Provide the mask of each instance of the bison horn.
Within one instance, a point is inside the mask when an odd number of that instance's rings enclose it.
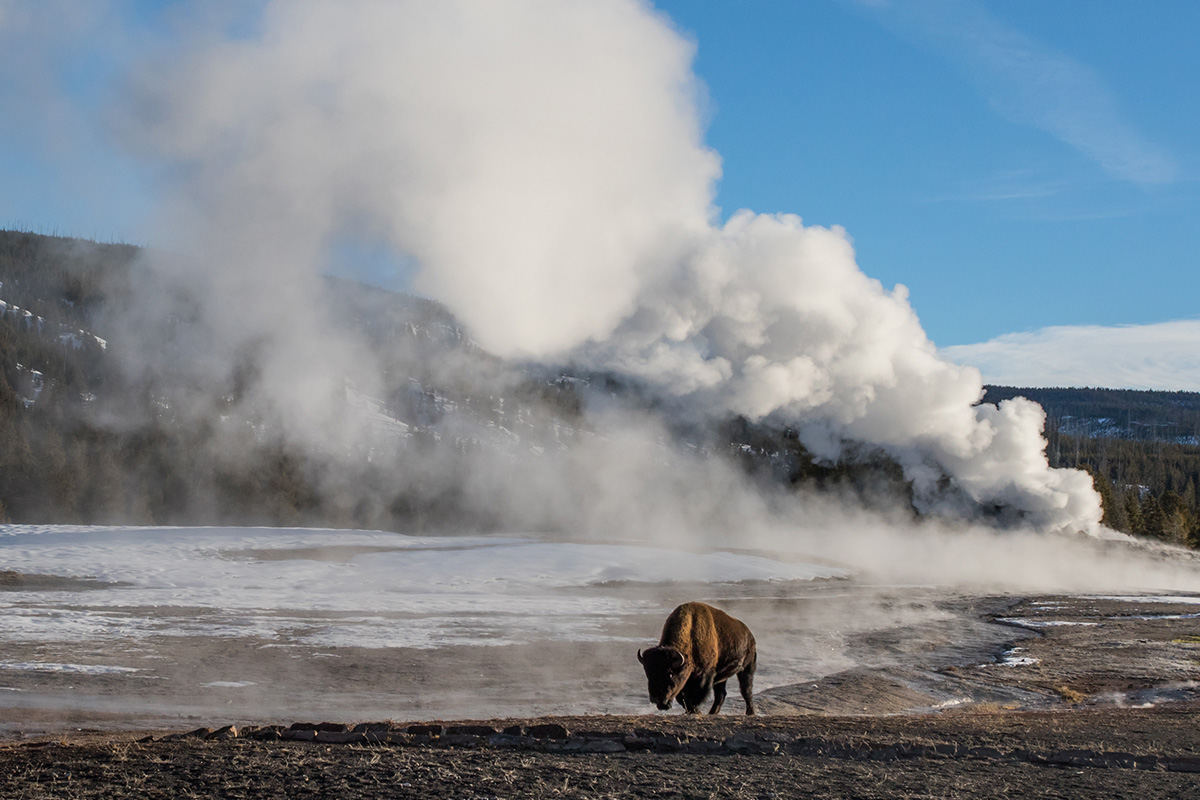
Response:
[[[678,668],[682,668],[685,659],[682,653],[678,651],[675,651],[672,658],[674,667],[678,669]]]
[[[640,663],[644,663],[644,657],[642,652],[640,648],[637,652],[637,657]]]

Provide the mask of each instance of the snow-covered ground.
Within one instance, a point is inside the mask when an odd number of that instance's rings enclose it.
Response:
[[[691,600],[709,601],[748,622],[759,644],[758,690],[800,686],[858,668],[909,673],[968,663],[1019,668],[1040,663],[1014,643],[1036,631],[1091,630],[1106,620],[1082,620],[1063,597],[1033,603],[1031,612],[1006,616],[1007,601],[976,597],[952,587],[888,584],[880,576],[856,575],[794,552],[677,548],[628,542],[569,541],[534,535],[415,536],[375,531],[250,528],[156,528],[0,525],[0,734],[79,727],[136,727],[324,719],[336,720],[482,718],[559,713],[655,713],[635,651],[656,644],[663,621],[674,605]],[[1079,600],[1144,604],[1119,619],[1191,619],[1196,596],[1145,593]],[[739,713],[741,700],[734,695],[725,713]]]
[[[463,714],[647,710],[644,681],[634,651],[655,644],[665,615],[681,601],[709,600],[748,620],[770,655],[759,672],[759,688],[845,668],[844,636],[865,624],[896,625],[896,616],[942,616],[933,606],[890,606],[883,623],[871,614],[846,614],[847,570],[763,552],[692,551],[628,543],[556,541],[533,535],[415,536],[375,531],[251,528],[160,528],[0,525],[0,708],[132,715],[158,719],[217,714],[239,720],[293,714],[427,716]],[[839,611],[835,619],[797,611],[813,599]]]
[[[731,552],[691,553],[624,544],[550,542],[523,536],[429,537],[370,531],[252,528],[124,528],[0,525],[0,564],[18,573],[92,579],[108,585],[85,591],[47,590],[0,594],[0,641],[136,640],[152,636],[251,636],[287,644],[326,646],[431,648],[452,645],[488,645],[609,638],[606,628],[615,617],[647,611],[649,601],[603,588],[616,586],[801,581],[845,575],[843,570]]]

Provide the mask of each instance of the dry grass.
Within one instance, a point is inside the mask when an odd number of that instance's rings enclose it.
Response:
[[[1066,684],[1055,687],[1055,692],[1066,701],[1075,704],[1079,704],[1085,702],[1089,696],[1087,693],[1077,690]]]

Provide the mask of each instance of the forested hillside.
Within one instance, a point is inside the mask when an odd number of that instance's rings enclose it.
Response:
[[[1059,433],[1074,437],[1112,439],[1192,445],[1200,445],[1200,393],[1104,389],[1098,388],[1022,388],[1002,386],[986,386],[985,402],[996,403],[1015,396],[1024,396],[1042,405]]]
[[[372,290],[345,280],[328,279],[323,299],[335,315],[362,329],[363,340],[380,351],[382,396],[365,398],[347,382],[343,401],[360,409],[378,428],[377,447],[319,458],[289,442],[282,429],[247,398],[255,365],[234,371],[226,386],[179,386],[169,377],[139,375],[120,368],[121,339],[107,328],[120,313],[129,282],[143,279],[134,247],[0,231],[0,519],[12,521],[148,524],[293,524],[400,529],[426,526],[465,527],[487,523],[483,511],[461,501],[452,482],[411,479],[413,463],[424,460],[452,473],[455,462],[479,447],[560,446],[574,435],[579,408],[570,382],[514,377],[500,361],[479,350],[449,313],[435,302]],[[199,416],[187,407],[206,404],[211,413]],[[487,391],[493,385],[504,387],[504,398]]]
[[[613,376],[542,370],[505,363],[480,349],[446,309],[432,302],[328,278],[322,301],[374,351],[382,374],[378,396],[364,396],[347,380],[343,401],[367,412],[379,435],[362,451],[320,455],[295,446],[249,396],[255,365],[250,361],[221,385],[197,387],[120,368],[121,331],[111,323],[127,310],[130,283],[145,280],[136,247],[0,231],[0,519],[13,521],[148,524],[279,524],[392,529],[482,527],[490,524],[489,509],[472,505],[455,481],[425,479],[432,466],[453,476],[480,453],[567,451],[589,435],[586,408],[589,398],[652,409],[657,401]],[[1189,393],[987,387],[988,403],[1022,395],[1045,406],[1051,465],[1089,469],[1105,501],[1105,521],[1116,529],[1194,546],[1200,543],[1200,514],[1196,498],[1200,474],[1200,395]],[[837,464],[816,463],[795,432],[738,418],[710,426],[676,424],[671,435],[699,454],[730,458],[759,480],[774,487],[813,487],[851,493],[867,504],[911,503],[912,493],[898,465],[879,449],[849,449]],[[200,392],[210,413],[185,413],[182,400]]]
[[[1197,504],[1197,486],[1200,482],[1200,393],[1120,390],[1093,388],[1025,388],[988,386],[985,401],[994,402],[1020,395],[1040,403],[1047,412],[1047,455],[1052,466],[1087,469],[1092,475],[1104,501],[1105,523],[1118,530],[1196,547],[1200,545],[1200,508]]]

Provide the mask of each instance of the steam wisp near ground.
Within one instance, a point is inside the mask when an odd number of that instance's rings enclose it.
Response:
[[[0,629],[0,693],[11,733],[78,727],[115,728],[319,718],[348,720],[515,716],[545,714],[652,713],[635,651],[655,643],[666,612],[682,601],[701,598],[729,610],[751,625],[759,642],[758,690],[765,693],[856,670],[899,670],[922,675],[941,667],[991,663],[1020,633],[982,618],[971,593],[1056,585],[1133,589],[1135,577],[1168,592],[1194,586],[1194,571],[1122,548],[1106,562],[1140,563],[1139,572],[1107,573],[1091,539],[1052,553],[1081,568],[1014,565],[1006,585],[990,567],[965,568],[959,575],[969,589],[937,584],[933,575],[847,567],[790,553],[729,548],[675,548],[626,542],[563,542],[536,535],[472,536],[405,536],[388,532],[258,528],[122,528],[8,525],[0,529],[0,548],[5,562]],[[964,702],[961,693],[941,688],[932,695]],[[1027,554],[1048,552],[1030,541]],[[991,602],[1001,611],[1012,600]]]

